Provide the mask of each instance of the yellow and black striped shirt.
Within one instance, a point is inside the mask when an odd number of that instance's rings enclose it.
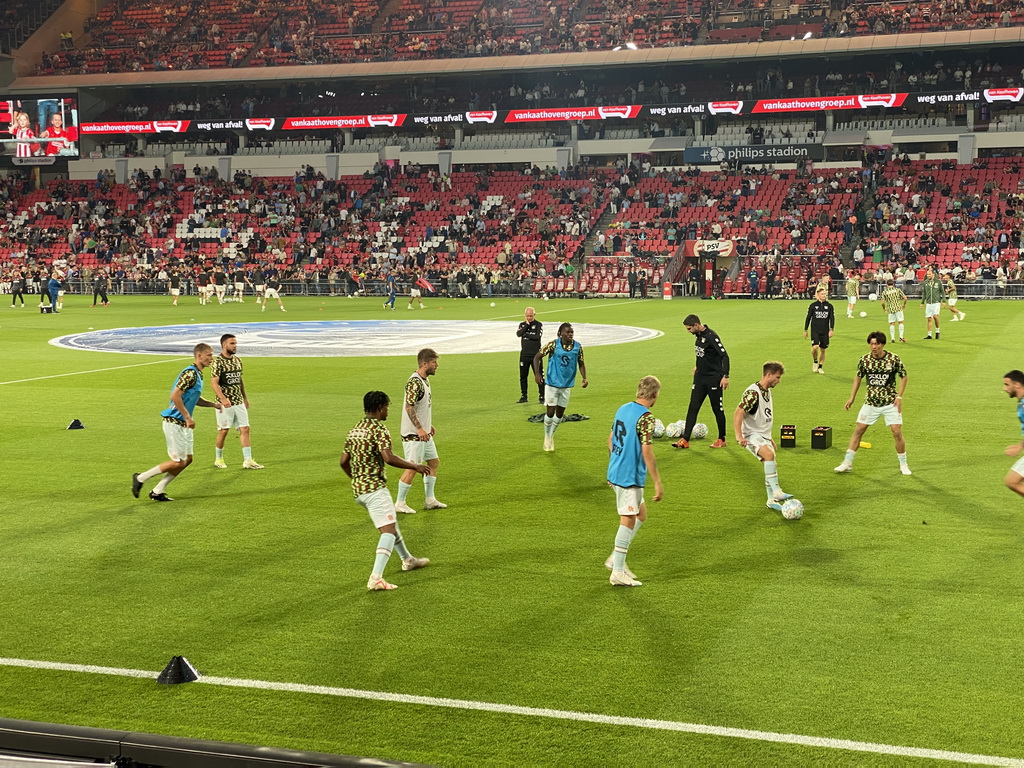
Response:
[[[232,406],[243,404],[242,373],[242,361],[236,356],[227,357],[223,355],[217,355],[212,362],[212,377],[216,378],[221,390],[229,400]]]

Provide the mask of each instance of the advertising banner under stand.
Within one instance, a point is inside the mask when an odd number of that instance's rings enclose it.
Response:
[[[820,144],[788,144],[786,145],[753,145],[698,147],[692,147],[684,149],[684,162],[695,164],[719,164],[723,162],[734,162],[771,165],[776,163],[795,162],[806,157],[813,161],[822,161],[825,156],[824,147]]]

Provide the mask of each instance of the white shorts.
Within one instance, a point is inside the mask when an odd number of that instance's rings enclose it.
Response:
[[[949,307],[953,307],[957,304],[958,298],[954,297],[955,298],[951,298],[947,299],[947,304]]]
[[[925,317],[928,318],[934,317],[938,317],[940,313],[940,303],[930,303],[925,305]]]
[[[217,411],[216,421],[219,430],[228,430],[234,428],[249,427],[249,423],[247,409],[244,404],[237,404]]]
[[[264,299],[279,299],[279,293],[277,289],[267,288],[264,292]]]
[[[208,285],[204,286],[200,286],[199,289],[201,294],[206,295],[212,295],[214,290],[212,285]]]
[[[240,292],[244,291],[244,283],[240,283],[236,282],[235,284],[234,282],[234,287],[235,291]]]
[[[226,285],[221,285],[219,284],[215,286],[216,293],[219,295],[226,293]]]
[[[545,386],[544,395],[544,405],[548,407],[560,407],[564,408],[568,406],[572,389],[549,386]]]
[[[65,295],[65,291],[63,290],[58,290],[58,297],[62,297]]]
[[[170,291],[170,295],[174,296],[175,297],[180,296],[180,289],[178,288],[171,288]]]
[[[901,310],[894,313],[889,313],[888,316],[889,323],[902,322],[904,321],[904,312]]]
[[[175,461],[183,461],[193,454],[194,436],[194,430],[168,421],[163,421],[162,425],[165,436],[168,456]]]
[[[416,298],[417,299],[421,298],[421,293],[420,289],[416,288],[412,288],[410,291],[410,299]]]
[[[418,464],[422,464],[434,459],[438,459],[438,453],[432,436],[428,441],[411,440],[407,441],[403,439],[403,449],[405,460]]]
[[[847,298],[848,304],[854,305],[856,304],[858,300],[858,296],[854,295],[848,295]]]
[[[857,422],[871,426],[880,418],[884,418],[886,426],[899,425],[903,425],[902,415],[893,404],[881,407],[870,406],[865,404],[861,408],[857,417]]]
[[[746,448],[749,452],[760,460],[760,456],[757,455],[760,448],[766,445],[770,447],[774,453],[775,449],[773,443],[770,437],[766,437],[762,435],[754,434],[756,435],[747,436],[747,443]]]
[[[265,285],[260,284],[255,286],[255,290],[258,296],[259,295],[264,295],[265,291]]]
[[[612,487],[615,492],[616,500],[616,505],[618,514],[624,516],[633,516],[638,515],[644,502],[643,492],[645,488],[636,486],[632,487],[623,487],[613,484]]]
[[[1012,466],[1010,471],[1024,477],[1024,456],[1022,456]]]
[[[375,527],[379,528],[396,522],[396,512],[393,500],[387,487],[356,497],[356,502],[366,508]]]

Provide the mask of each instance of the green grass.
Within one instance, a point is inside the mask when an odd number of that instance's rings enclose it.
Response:
[[[909,370],[904,427],[913,477],[900,476],[888,430],[872,426],[852,476],[834,476],[856,414],[842,410],[868,330],[884,327],[876,304],[869,319],[839,317],[825,376],[812,374],[802,328],[806,302],[563,301],[538,303],[549,339],[560,320],[661,328],[665,336],[639,344],[586,348],[590,388],[575,390],[569,409],[592,417],[558,429],[556,454],[541,452],[542,427],[524,420],[539,408],[518,405],[517,354],[443,355],[433,386],[441,468],[436,492],[451,508],[401,520],[412,552],[433,560],[425,571],[403,574],[391,563],[397,593],[369,595],[364,588],[377,536],[337,464],[344,433],[360,417],[363,392],[382,388],[397,399],[415,361],[405,358],[247,359],[255,456],[267,470],[242,473],[237,440],[228,440],[229,472],[213,469],[213,411],[198,412],[196,462],[169,488],[174,505],[132,499],[128,479],[165,456],[158,413],[180,364],[173,362],[1,386],[0,656],[157,670],[179,653],[209,675],[335,686],[707,724],[1024,758],[1019,640],[1024,632],[1022,503],[1000,484],[1011,462],[1001,450],[1020,436],[1000,375],[1022,365],[1019,342],[1024,304],[966,302],[967,322],[945,325],[942,342],[922,342],[923,318],[915,305],[908,311],[908,345],[896,345]],[[166,687],[149,681],[0,667],[0,712],[15,717],[451,765],[907,764],[907,759],[743,740],[298,694],[196,686]],[[761,467],[733,442],[720,452],[697,440],[689,452],[656,445],[666,491],[629,553],[642,589],[611,589],[603,566],[618,523],[604,478],[609,419],[644,374],[657,373],[665,386],[654,413],[666,421],[684,418],[694,352],[681,318],[693,310],[721,334],[734,362],[727,413],[769,357],[789,366],[776,394],[776,424],[796,423],[800,445],[779,455],[782,486],[805,501],[805,519],[793,524],[764,508]],[[4,308],[0,322],[6,381],[135,364],[157,358],[58,349],[46,340],[89,328],[216,321],[384,318],[377,300],[290,299],[288,316],[268,316],[247,305],[169,307],[166,299],[120,298],[104,311],[71,296],[59,317]],[[434,302],[415,319],[513,319],[527,302]],[[834,427],[833,449],[811,451],[808,432],[819,423]],[[78,417],[88,429],[64,431]],[[418,481],[409,499],[423,503]]]

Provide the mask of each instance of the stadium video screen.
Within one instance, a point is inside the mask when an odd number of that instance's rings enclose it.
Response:
[[[66,158],[73,159],[80,157],[79,140],[79,118],[77,97],[69,95],[43,95],[30,97],[11,95],[0,96],[0,155],[13,158]]]

